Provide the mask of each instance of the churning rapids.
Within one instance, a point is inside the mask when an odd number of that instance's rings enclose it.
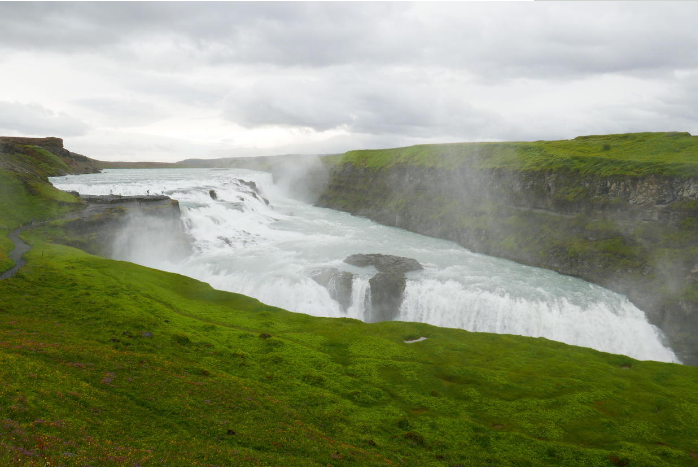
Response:
[[[111,194],[132,195],[165,194],[179,201],[184,223],[194,243],[194,253],[177,264],[164,261],[158,253],[168,232],[139,232],[138,239],[130,238],[128,251],[115,244],[115,258],[182,274],[210,283],[215,288],[252,296],[268,304],[316,316],[356,318],[370,322],[369,279],[376,271],[345,264],[342,259],[357,253],[378,253],[414,258],[424,266],[424,270],[407,273],[407,285],[397,319],[476,331],[540,337],[646,360],[677,362],[675,354],[664,345],[662,333],[646,320],[644,313],[622,296],[582,280],[496,258],[473,253],[453,243],[377,224],[372,221],[290,199],[272,181],[270,174],[240,169],[150,169],[146,170],[107,170],[101,174],[65,176],[51,179],[53,184],[62,190],[74,190],[84,194]],[[327,266],[354,273],[351,306],[345,311],[330,295],[327,289],[312,279],[312,272]],[[254,181],[271,204],[255,196],[239,180]],[[217,200],[210,197],[210,190],[216,190]]]

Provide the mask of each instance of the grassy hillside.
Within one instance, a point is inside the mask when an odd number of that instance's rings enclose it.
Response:
[[[587,174],[614,175],[639,175],[654,174],[688,176],[698,175],[698,137],[676,132],[672,133],[642,133],[589,136],[582,136],[571,140],[551,141],[487,143],[466,143],[412,146],[407,148],[351,151],[344,155],[342,162],[350,162],[358,166],[378,168],[404,163],[429,167],[454,167],[463,164],[474,164],[479,168],[507,168],[523,170],[548,171],[572,170]]]
[[[91,256],[71,248],[41,243],[39,232],[32,232],[29,264],[19,277],[0,283],[0,381],[0,416],[4,423],[0,437],[7,459],[22,465],[57,465],[232,465],[695,465],[698,448],[698,368],[641,361],[539,339],[471,333],[408,323],[364,324],[356,321],[314,318],[269,307],[247,297],[217,291],[192,279]],[[402,340],[419,336],[430,338],[414,345]]]
[[[56,189],[48,183],[46,177],[62,173],[70,170],[63,160],[46,150],[35,146],[23,146],[7,145],[5,151],[0,149],[0,271],[5,271],[13,266],[7,255],[13,248],[13,244],[7,237],[10,232],[31,220],[38,221],[57,217],[78,205],[81,201],[74,196]]]
[[[636,360],[540,339],[467,332],[415,323],[362,323],[356,320],[316,318],[271,307],[245,296],[217,291],[206,284],[185,277],[94,256],[50,241],[62,235],[58,225],[45,224],[22,235],[34,247],[28,254],[28,264],[16,277],[0,282],[0,465],[25,466],[490,466],[698,466],[698,368]],[[11,202],[0,208],[0,224],[11,225],[28,220],[29,212],[6,207],[20,203],[58,212],[66,207],[45,194],[52,190],[24,190],[17,174],[8,172],[19,184],[2,184]],[[421,335],[429,339],[411,345],[403,341]]]

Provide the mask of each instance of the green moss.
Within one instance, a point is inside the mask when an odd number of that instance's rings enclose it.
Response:
[[[78,199],[53,187],[46,182],[41,182],[34,179],[26,180],[26,176],[0,169],[0,271],[4,271],[12,267],[13,263],[6,256],[15,247],[7,237],[11,231],[32,220],[38,221],[58,216],[72,209],[70,206],[79,203]]]
[[[17,146],[17,152],[6,154],[4,153],[0,154],[0,158],[4,159],[7,164],[17,167],[21,167],[21,172],[25,173],[29,173],[39,177],[44,177],[60,175],[70,173],[70,169],[63,159],[52,153],[38,146],[25,145],[23,146]]]
[[[574,186],[572,187],[563,187],[556,191],[555,196],[556,199],[569,202],[583,200],[587,197],[588,189],[584,187],[580,186]]]
[[[0,271],[5,271],[13,267],[14,263],[8,258],[8,254],[13,250],[14,246],[13,242],[6,236],[9,235],[9,228],[2,226],[4,227],[0,227]]]

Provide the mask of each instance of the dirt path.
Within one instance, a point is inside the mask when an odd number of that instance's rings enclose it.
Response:
[[[14,276],[19,270],[22,267],[26,264],[26,260],[23,259],[23,255],[32,248],[22,240],[19,236],[22,230],[31,226],[31,224],[19,228],[10,233],[9,238],[14,243],[15,247],[9,254],[9,258],[15,263],[14,267],[0,274],[0,279],[6,279]]]

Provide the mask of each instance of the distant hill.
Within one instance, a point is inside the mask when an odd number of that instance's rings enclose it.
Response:
[[[98,161],[98,164],[101,169],[129,169],[138,168],[142,169],[149,168],[184,168],[178,163],[146,162],[120,162],[102,161]]]
[[[281,164],[288,164],[305,163],[306,161],[316,159],[318,155],[294,154],[289,154],[285,155],[248,157],[234,157],[211,159],[187,159],[172,163],[140,161],[142,162],[120,162],[98,161],[100,168],[112,168],[116,169],[137,168],[239,168],[271,172],[274,166]]]

